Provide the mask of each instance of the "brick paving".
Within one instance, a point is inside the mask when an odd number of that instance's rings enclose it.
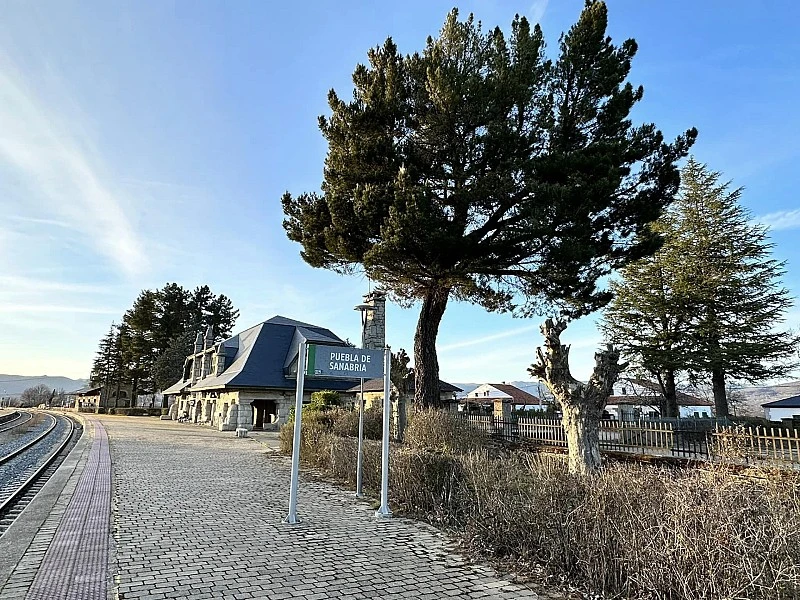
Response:
[[[311,600],[372,598],[432,600],[442,598],[489,599],[537,599],[535,592],[496,576],[489,567],[468,564],[450,548],[446,536],[432,527],[403,518],[376,522],[372,505],[355,500],[352,494],[320,481],[300,481],[298,513],[304,522],[291,526],[280,523],[287,511],[289,480],[288,460],[268,455],[261,443],[196,426],[149,419],[103,417],[109,435],[114,477],[112,574],[115,581],[111,593],[120,600],[178,598],[194,600],[226,598],[297,599]]]

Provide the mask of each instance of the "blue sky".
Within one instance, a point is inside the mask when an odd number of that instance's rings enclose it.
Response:
[[[246,327],[278,314],[322,324],[353,340],[359,340],[359,316],[351,309],[368,289],[368,281],[308,268],[282,230],[281,193],[318,190],[326,147],[317,127],[317,116],[326,113],[326,93],[331,87],[349,97],[351,73],[368,49],[392,35],[404,53],[421,49],[428,34],[436,34],[453,1],[417,0],[395,3],[309,1],[305,2],[24,2],[5,2],[0,39],[0,373],[87,376],[98,340],[141,291],[175,281],[189,288],[204,283],[229,296],[242,313],[236,328]],[[636,120],[656,122],[669,138],[693,125],[701,132],[693,154],[745,189],[744,203],[759,219],[774,226],[775,255],[788,261],[785,283],[796,297],[800,294],[800,203],[797,199],[800,117],[800,39],[796,35],[800,6],[794,2],[672,1],[609,0],[611,35],[618,41],[633,36],[640,44],[631,79],[646,89]],[[537,319],[520,320],[452,302],[441,325],[439,347],[442,376],[452,381],[523,380],[540,339]],[[462,13],[472,12],[488,26],[507,27],[517,11],[542,24],[550,49],[579,13],[583,0],[460,2]],[[587,378],[600,337],[591,317],[571,325],[564,338],[573,344],[573,373]],[[417,311],[388,308],[388,342],[411,350]],[[790,313],[788,325],[800,327],[800,310]]]

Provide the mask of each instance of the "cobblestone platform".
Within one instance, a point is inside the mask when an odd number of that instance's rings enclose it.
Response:
[[[277,444],[273,433],[244,439],[197,426],[145,418],[103,417],[87,421],[87,435],[47,486],[0,541],[0,598],[5,599],[215,599],[319,600],[326,599],[537,599],[535,592],[498,576],[488,567],[467,564],[450,546],[444,534],[432,527],[408,519],[375,520],[373,506],[336,487],[319,481],[301,480],[298,511],[304,522],[293,526],[280,523],[288,509],[289,461],[264,447]]]
[[[378,522],[373,518],[374,508],[332,485],[313,481],[300,481],[298,512],[304,522],[293,526],[281,524],[288,504],[289,472],[287,460],[268,456],[263,446],[250,438],[238,439],[231,435],[191,425],[145,419],[107,417],[102,420],[109,434],[114,476],[113,532],[116,546],[113,557],[114,592],[121,600],[175,598],[195,599],[244,598],[321,600],[327,598],[349,599],[538,598],[532,591],[495,576],[489,568],[469,565],[451,551],[444,536],[434,528],[400,518]]]

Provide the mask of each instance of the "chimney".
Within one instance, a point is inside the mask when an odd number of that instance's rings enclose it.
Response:
[[[203,348],[203,339],[202,335],[199,331],[195,339],[194,348],[194,353],[196,354],[202,352]]]
[[[364,303],[372,308],[364,311],[365,321],[363,335],[363,347],[366,349],[383,349],[386,345],[385,316],[385,292],[381,290],[376,290],[364,296]]]

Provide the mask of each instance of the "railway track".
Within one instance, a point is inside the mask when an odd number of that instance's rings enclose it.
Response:
[[[79,438],[82,428],[69,417],[57,415],[46,415],[51,420],[45,423],[27,439],[0,457],[0,537],[4,533],[22,511],[30,502],[60,465]]]
[[[0,423],[0,433],[13,429],[26,423],[32,419],[33,415],[31,412],[24,412],[16,411],[16,415],[9,419]]]

